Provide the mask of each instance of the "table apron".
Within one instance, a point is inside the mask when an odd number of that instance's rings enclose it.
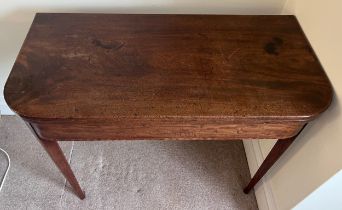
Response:
[[[79,141],[92,140],[141,140],[145,139],[150,140],[223,140],[246,139],[282,139],[291,137],[297,134],[304,124],[303,122],[281,122],[253,123],[246,123],[240,122],[238,123],[220,119],[187,120],[183,119],[179,120],[174,119],[170,120],[118,120],[104,121],[99,120],[91,121],[66,121],[60,122],[56,121],[42,122],[30,122],[32,127],[40,138],[45,140],[56,141],[81,140]]]

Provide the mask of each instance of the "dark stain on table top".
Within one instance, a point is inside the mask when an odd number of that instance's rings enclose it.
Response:
[[[243,120],[285,120],[306,121],[315,117],[329,106],[332,96],[332,87],[326,75],[304,35],[295,17],[291,16],[176,15],[130,15],[108,14],[50,14],[39,13],[35,18],[5,86],[5,98],[10,108],[22,117],[36,119],[61,119],[135,117],[218,117]]]

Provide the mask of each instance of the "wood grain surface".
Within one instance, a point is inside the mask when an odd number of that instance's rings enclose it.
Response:
[[[143,119],[139,118],[135,119],[128,118],[128,119],[119,118],[110,120],[95,119],[77,120],[60,120],[48,122],[31,123],[38,136],[43,139],[53,141],[59,140],[63,141],[78,140],[161,140],[225,140],[248,139],[262,139],[287,138],[296,135],[303,124],[300,122],[280,122],[254,123],[238,122],[224,119],[210,118],[186,118],[174,117],[176,118],[148,119]]]
[[[193,117],[197,119],[204,117],[250,122],[281,121],[305,122],[314,118],[329,106],[332,96],[331,85],[294,16],[245,16],[201,15],[127,15],[105,14],[37,14],[11,72],[4,91],[6,100],[11,109],[24,118],[32,121],[102,119],[110,119],[114,118],[129,119]]]

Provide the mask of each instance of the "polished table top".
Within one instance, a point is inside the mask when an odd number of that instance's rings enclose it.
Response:
[[[311,120],[328,107],[332,97],[332,89],[328,79],[294,16],[168,15],[73,14],[42,14],[37,14],[16,61],[5,87],[5,98],[10,107],[21,116],[28,119],[98,119],[118,117],[138,118],[143,117],[213,117],[237,120],[277,120],[304,121]]]

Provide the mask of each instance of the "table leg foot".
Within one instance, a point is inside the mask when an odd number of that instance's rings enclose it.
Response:
[[[305,125],[304,125],[302,129],[298,132],[298,134],[290,138],[284,139],[279,139],[273,147],[272,149],[255,174],[252,178],[249,183],[244,189],[244,193],[248,194],[250,191],[258,182],[267,172],[280,157],[286,150],[294,141],[303,129],[304,129]]]

